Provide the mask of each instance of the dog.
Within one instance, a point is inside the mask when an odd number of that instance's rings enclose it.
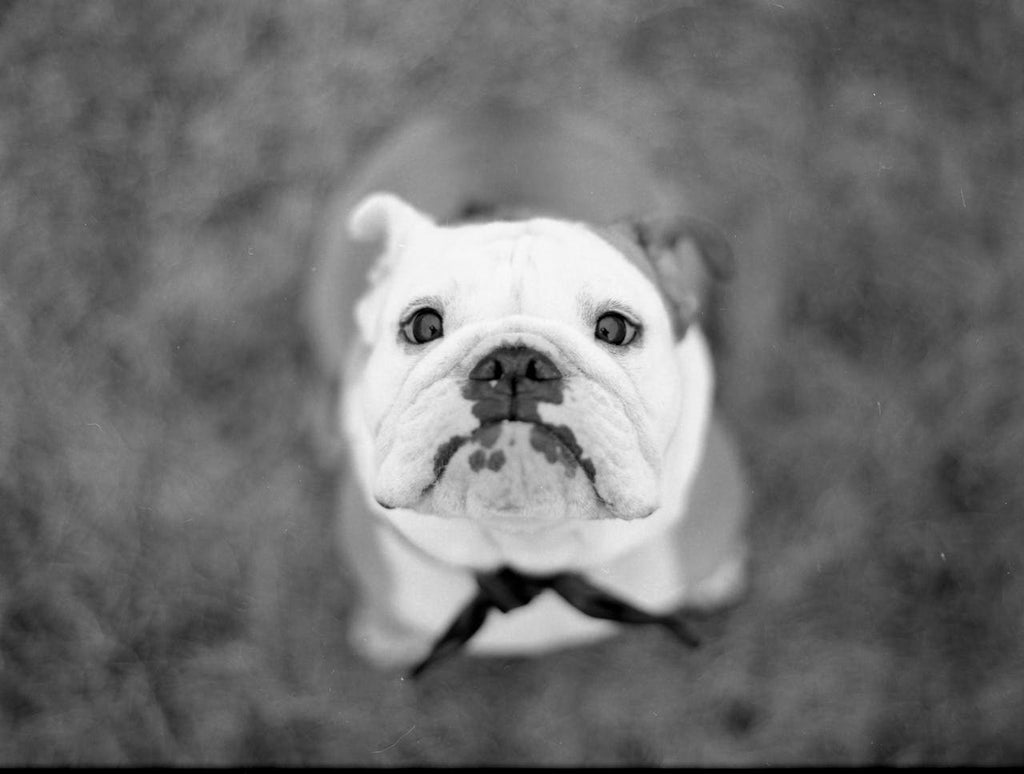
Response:
[[[745,588],[747,488],[736,445],[715,413],[713,360],[701,326],[703,302],[713,284],[729,276],[732,258],[727,242],[712,226],[686,215],[682,193],[653,174],[647,160],[622,135],[584,116],[491,106],[477,111],[415,118],[370,153],[327,204],[310,274],[308,320],[323,378],[323,412],[315,422],[322,448],[339,463],[338,542],[359,591],[349,639],[356,652],[383,669],[422,666],[464,644],[476,654],[523,655],[581,644],[616,633],[622,621],[664,623],[687,641],[694,638],[674,624],[674,610],[719,608],[736,600]]]

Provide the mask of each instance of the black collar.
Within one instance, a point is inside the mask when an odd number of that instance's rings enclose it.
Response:
[[[447,630],[435,643],[429,655],[409,672],[411,677],[416,677],[429,666],[459,650],[483,625],[492,607],[504,613],[527,604],[544,591],[551,588],[572,606],[591,617],[633,624],[658,624],[666,628],[689,647],[696,647],[700,642],[683,619],[682,613],[658,615],[645,612],[595,586],[578,573],[566,572],[547,575],[529,575],[505,566],[495,571],[476,573],[478,592],[455,618]]]

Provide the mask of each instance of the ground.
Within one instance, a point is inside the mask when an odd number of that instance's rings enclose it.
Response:
[[[1024,525],[1024,310],[1024,10],[1012,2],[462,2],[35,2],[0,2],[0,763],[461,765],[466,764],[1009,764],[1024,760]],[[331,543],[332,478],[309,442],[309,398],[315,372],[299,316],[313,233],[327,193],[381,133],[420,107],[463,107],[497,92],[537,105],[569,104],[619,126],[652,151],[660,170],[687,185],[695,212],[717,222],[733,241],[739,272],[715,308],[721,407],[738,434],[754,497],[752,592],[734,611],[703,623],[704,648],[686,652],[660,630],[636,627],[603,644],[530,660],[453,659],[415,683],[365,667],[343,642],[352,587]]]

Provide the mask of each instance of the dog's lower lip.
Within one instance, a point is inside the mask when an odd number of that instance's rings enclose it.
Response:
[[[454,436],[439,447],[434,459],[434,478],[422,489],[421,494],[426,495],[438,482],[444,474],[451,459],[465,443],[496,426],[508,423],[531,425],[546,432],[557,440],[576,458],[577,463],[581,463],[577,453],[566,441],[555,427],[542,422],[509,418],[485,420],[468,435]]]
[[[607,505],[606,501],[597,490],[592,462],[583,457],[571,430],[565,426],[556,426],[540,421],[504,418],[484,421],[467,436],[454,436],[440,446],[434,460],[434,478],[421,490],[420,497],[425,497],[435,487],[446,472],[449,462],[463,445],[495,426],[508,423],[530,425],[555,439],[572,457],[584,472],[590,482],[594,494],[600,504]],[[540,523],[545,519],[534,519]],[[514,513],[514,509],[510,509],[508,513]]]
[[[482,423],[468,435],[462,435],[454,436],[439,447],[434,459],[434,469],[435,475],[432,481],[424,487],[421,494],[425,495],[435,486],[444,474],[451,459],[463,445],[471,440],[482,432],[507,420],[493,420]]]

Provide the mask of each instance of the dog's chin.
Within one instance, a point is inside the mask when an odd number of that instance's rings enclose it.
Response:
[[[595,490],[593,467],[575,443],[574,435],[567,428],[512,421],[505,421],[488,426],[449,448],[450,456],[442,460],[436,480],[425,490],[416,510],[446,517],[467,518],[510,529],[527,529],[553,522],[607,518],[611,515]]]

